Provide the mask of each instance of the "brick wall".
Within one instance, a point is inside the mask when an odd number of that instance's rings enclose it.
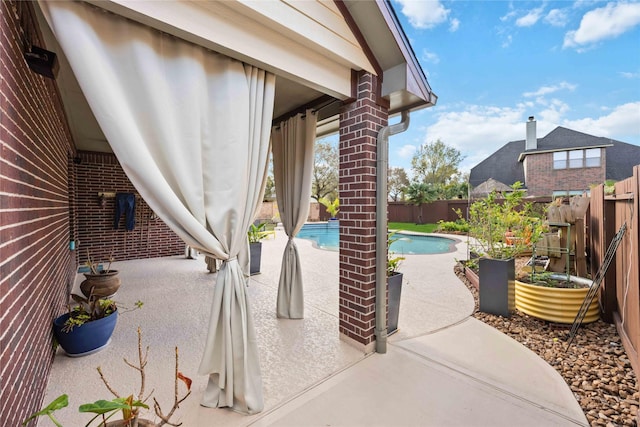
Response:
[[[552,195],[553,191],[564,190],[588,190],[591,185],[603,183],[605,180],[606,166],[606,157],[605,150],[602,150],[601,167],[566,169],[553,169],[553,153],[545,153],[530,155],[526,157],[524,166],[525,170],[526,183],[528,195],[539,196],[548,196]]]
[[[73,146],[55,83],[29,70],[23,58],[23,41],[27,35],[33,44],[44,47],[33,12],[33,2],[2,1],[0,5],[0,25],[2,29],[0,47],[0,137],[1,144],[0,189],[0,366],[0,426],[18,426],[31,413],[40,408],[53,356],[51,320],[63,311],[68,289],[74,276],[75,262],[68,245],[73,227],[69,207],[69,175]]]
[[[184,254],[184,242],[158,218],[154,216],[152,210],[137,193],[121,167],[114,154],[78,151],[80,163],[76,165],[77,183],[77,251],[81,263],[85,262],[88,250],[94,259],[106,261],[111,254],[117,261]],[[115,201],[113,195],[117,192],[128,192],[136,194],[135,219],[135,228],[131,231],[126,231],[124,214],[120,219],[118,229],[114,229]],[[103,206],[100,202],[98,193],[108,193]]]
[[[339,302],[340,310],[339,329],[341,334],[367,347],[375,341],[375,285],[376,273],[375,269],[376,201],[376,142],[378,130],[387,124],[388,115],[386,106],[377,104],[377,78],[366,72],[361,72],[358,77],[357,97],[356,101],[345,106],[340,115],[340,139],[339,154],[340,168],[339,185],[340,213]]]

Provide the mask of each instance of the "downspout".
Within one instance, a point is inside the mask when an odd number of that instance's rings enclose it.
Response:
[[[376,276],[375,293],[376,297],[375,308],[375,321],[376,353],[387,353],[387,320],[386,316],[387,306],[386,296],[387,278],[387,214],[388,204],[387,200],[388,156],[388,140],[390,136],[406,131],[410,123],[408,111],[401,111],[401,122],[393,125],[382,127],[379,132],[377,138],[376,209]]]

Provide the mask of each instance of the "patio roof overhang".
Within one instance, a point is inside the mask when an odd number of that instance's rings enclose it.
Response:
[[[318,136],[338,131],[338,114],[341,103],[353,98],[353,71],[364,70],[384,77],[381,96],[389,101],[389,111],[392,116],[404,110],[414,110],[434,105],[438,99],[433,93],[389,2],[384,0],[368,1],[347,0],[334,2],[325,0],[310,2],[265,1],[255,2],[241,0],[203,2],[195,1],[145,2],[127,0],[86,0],[98,7],[274,73],[277,77],[274,118],[284,117],[306,107],[325,106],[319,115]],[[60,65],[57,81],[76,146],[80,150],[111,152],[110,147],[98,125],[60,48],[41,15],[41,26],[49,49],[58,53]],[[340,102],[328,103],[332,99]]]

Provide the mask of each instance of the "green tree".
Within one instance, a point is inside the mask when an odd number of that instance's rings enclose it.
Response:
[[[449,146],[438,139],[436,142],[428,144],[422,145],[413,156],[411,163],[415,181],[430,184],[437,184],[446,185],[459,174],[458,167],[461,162],[464,158],[459,150]]]
[[[404,168],[400,167],[393,167],[389,168],[388,175],[388,198],[393,201],[404,200],[407,188],[409,186],[410,182],[406,172]]]
[[[429,203],[437,199],[437,194],[432,185],[420,182],[413,182],[408,186],[407,191],[407,200],[411,203],[419,207],[418,218],[417,224],[423,224],[423,218],[422,209],[424,204]]]
[[[338,197],[338,149],[336,144],[324,139],[316,142],[315,147],[314,167],[312,185],[312,192],[311,197],[318,201],[322,198],[328,198],[332,201]]]

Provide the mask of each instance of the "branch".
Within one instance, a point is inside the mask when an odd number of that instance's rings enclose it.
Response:
[[[110,385],[106,379],[101,369],[101,367],[97,367],[97,371],[99,372],[100,377],[108,390],[117,398],[120,398],[120,396]]]
[[[167,415],[163,415],[160,405],[154,397],[154,408],[156,415],[163,421],[158,426],[162,426],[165,424],[176,427],[181,425],[181,423],[177,424],[172,424],[169,420],[173,415],[175,411],[184,400],[189,396],[191,392],[190,388],[191,384],[191,380],[183,375],[179,372],[179,367],[178,347],[175,348],[175,377],[174,384],[174,404],[170,411]],[[182,398],[179,398],[178,383],[179,378],[185,383],[188,391]]]

